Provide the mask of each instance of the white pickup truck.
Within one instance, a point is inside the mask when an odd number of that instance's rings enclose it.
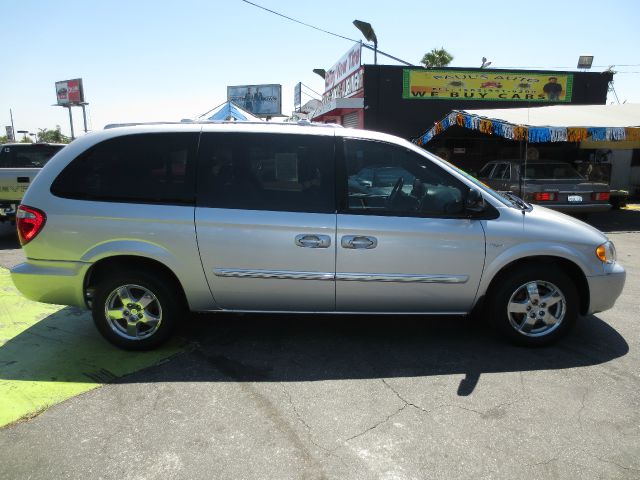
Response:
[[[66,145],[62,144],[40,143],[32,144],[28,143],[8,143],[0,146],[0,222],[13,221],[15,217],[15,211],[32,180],[51,157]]]

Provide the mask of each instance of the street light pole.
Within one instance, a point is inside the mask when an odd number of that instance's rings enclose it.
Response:
[[[374,46],[374,64],[377,65],[377,46],[378,44],[377,37],[370,23],[358,20],[354,20],[353,23],[356,28],[361,32],[367,41],[373,42]]]

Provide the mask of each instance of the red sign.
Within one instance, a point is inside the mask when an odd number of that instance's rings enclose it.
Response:
[[[323,103],[340,98],[348,98],[360,92],[364,87],[364,68],[359,68],[355,73],[345,78],[334,86],[334,87],[324,93],[323,98]]]
[[[71,79],[73,80],[61,81],[55,83],[57,101],[58,105],[72,105],[84,103],[84,96],[82,79]]]
[[[328,92],[338,84],[358,70],[361,65],[361,44],[357,43],[334,65],[326,72],[325,79],[325,93]]]

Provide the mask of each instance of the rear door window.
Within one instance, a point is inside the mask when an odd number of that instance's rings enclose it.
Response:
[[[199,155],[198,206],[237,209],[328,213],[335,212],[334,140],[332,136],[319,136],[290,134],[220,133],[204,132],[201,137]]]
[[[479,178],[489,178],[492,171],[495,165],[496,164],[486,164],[480,171],[478,175]]]
[[[497,179],[503,179],[504,175],[508,168],[508,164],[504,163],[501,163],[497,165],[490,178]]]
[[[0,168],[41,168],[64,146],[50,145],[43,145],[33,144],[35,145],[5,146],[0,150]]]
[[[109,201],[170,204],[193,204],[195,197],[195,152],[199,133],[188,133],[167,133],[137,134],[118,137],[99,143],[72,161],[61,173],[54,182],[51,188],[53,194],[61,197],[103,201]]]

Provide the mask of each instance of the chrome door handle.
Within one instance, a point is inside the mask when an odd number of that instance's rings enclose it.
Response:
[[[351,235],[347,236],[343,236],[341,239],[341,247],[349,249],[374,249],[377,245],[377,238],[370,236],[358,236]]]
[[[331,244],[331,237],[326,235],[302,234],[295,237],[295,244],[300,247],[313,248],[328,248]]]

